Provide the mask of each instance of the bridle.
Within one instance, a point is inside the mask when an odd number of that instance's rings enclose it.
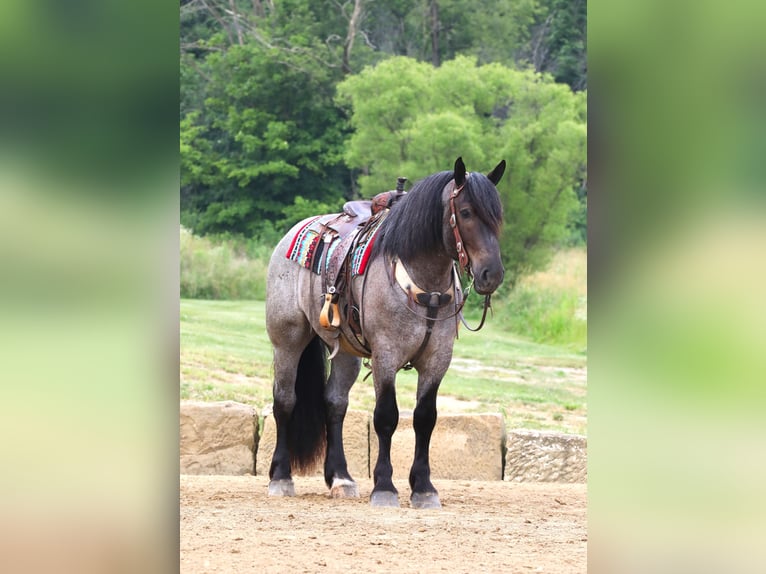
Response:
[[[459,187],[453,182],[453,188],[449,196],[449,206],[450,212],[449,221],[455,240],[455,245],[460,271],[469,278],[469,283],[456,306],[456,311],[442,318],[436,318],[436,309],[443,306],[448,302],[438,293],[427,294],[410,279],[403,266],[397,267],[400,263],[393,259],[389,275],[391,283],[398,283],[408,296],[409,300],[419,305],[427,308],[428,314],[423,318],[427,320],[428,326],[427,336],[421,349],[425,346],[429,336],[434,322],[450,319],[458,316],[465,327],[470,331],[479,331],[484,325],[488,309],[491,309],[491,293],[485,296],[481,321],[476,328],[471,328],[467,323],[462,313],[463,308],[473,285],[474,278],[470,264],[470,258],[465,248],[457,220],[455,201],[463,190],[470,174],[466,173],[466,180]],[[453,271],[453,287],[449,289],[456,295],[461,292],[458,270]],[[408,310],[418,316],[422,316],[407,305]],[[403,275],[406,279],[402,280]],[[426,302],[430,299],[431,303]]]
[[[465,181],[458,187],[453,180],[453,189],[449,197],[449,202],[450,214],[449,223],[454,235],[460,270],[470,278],[470,282],[464,296],[456,313],[460,315],[460,319],[464,326],[470,331],[478,331],[483,327],[486,317],[488,309],[491,309],[491,294],[486,295],[484,303],[482,317],[479,325],[475,328],[471,328],[467,323],[462,313],[462,309],[473,284],[473,275],[470,265],[470,259],[464,245],[460,232],[457,220],[455,205],[455,200],[463,190],[470,174],[466,173]]]
[[[409,275],[401,262],[395,257],[387,267],[388,274],[391,285],[397,284],[407,295],[408,303],[403,306],[413,314],[426,320],[427,329],[423,340],[411,359],[399,368],[408,370],[413,368],[413,364],[424,351],[430,338],[435,322],[447,320],[459,316],[460,320],[467,329],[474,332],[479,331],[484,325],[488,309],[491,309],[491,294],[485,295],[482,317],[479,325],[475,328],[471,328],[467,323],[462,313],[463,308],[473,285],[474,279],[470,264],[470,259],[463,242],[457,220],[455,201],[464,188],[469,175],[467,172],[465,181],[460,186],[456,186],[453,179],[453,188],[449,196],[449,206],[450,212],[449,223],[453,232],[460,271],[469,277],[469,283],[463,294],[460,284],[460,275],[453,263],[452,280],[452,285],[447,293],[427,293],[416,285]],[[447,305],[451,301],[456,301],[455,311],[444,317],[437,318],[438,310]],[[410,307],[409,302],[426,308],[426,316],[423,316]],[[369,367],[369,358],[364,363]],[[371,370],[365,378],[371,375]]]
[[[465,249],[457,222],[455,206],[455,200],[463,190],[469,174],[466,174],[466,179],[460,186],[456,186],[453,179],[453,189],[449,197],[449,202],[450,214],[449,223],[453,232],[456,244],[456,249],[458,257],[458,261],[463,272],[470,273],[469,265],[470,261],[468,254]]]

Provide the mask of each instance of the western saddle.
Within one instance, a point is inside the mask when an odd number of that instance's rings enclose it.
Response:
[[[357,200],[349,201],[344,204],[342,213],[324,216],[318,221],[323,229],[321,236],[326,245],[319,257],[326,258],[329,251],[329,260],[319,262],[318,268],[321,274],[324,297],[324,302],[319,319],[321,326],[332,331],[337,331],[341,324],[339,301],[350,281],[351,271],[351,256],[355,247],[367,239],[367,231],[373,228],[395,202],[405,195],[404,186],[408,178],[398,177],[396,189],[378,194],[370,200]],[[348,351],[361,356],[369,356],[358,322],[352,311],[354,301],[350,299],[346,319],[357,340],[350,344],[345,337],[340,337],[340,344]],[[337,353],[339,344],[335,344],[330,358]],[[334,241],[338,243],[332,250],[328,249]]]

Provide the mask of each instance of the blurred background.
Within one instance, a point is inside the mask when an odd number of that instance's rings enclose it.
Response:
[[[763,572],[766,465],[763,416],[766,364],[766,206],[765,9],[758,3],[590,2],[587,6],[587,67],[576,23],[548,16],[573,13],[576,2],[389,3],[329,3],[335,21],[319,22],[302,2],[247,3],[250,11],[279,7],[268,28],[250,30],[235,16],[201,14],[191,2],[165,6],[145,0],[59,3],[9,0],[0,9],[0,111],[0,425],[4,466],[0,504],[0,555],[8,571],[142,571],[177,569],[177,414],[179,394],[179,221],[195,240],[217,245],[239,234],[258,239],[276,233],[258,213],[277,223],[344,197],[311,197],[316,181],[361,197],[393,186],[399,168],[412,180],[438,169],[460,140],[469,169],[490,169],[503,155],[523,177],[502,182],[507,214],[522,189],[543,201],[550,178],[572,177],[561,236],[539,233],[541,249],[518,250],[510,265],[531,256],[516,278],[553,260],[551,247],[579,241],[588,248],[589,562],[593,572]],[[495,133],[489,129],[497,99],[476,97],[470,87],[482,84],[485,92],[528,94],[514,101],[542,114],[579,151],[587,90],[587,178],[582,150],[576,158],[544,152],[554,140],[538,133],[546,170],[522,153],[535,134],[529,121]],[[252,100],[248,82],[267,83],[286,102],[301,89],[312,95],[301,125],[263,114],[267,100]],[[309,175],[301,201],[243,201],[242,190],[267,177],[271,188]],[[396,146],[419,136],[435,144],[429,155],[396,157]],[[407,116],[420,100],[400,89],[411,85],[427,95],[441,85],[443,98],[420,96],[429,113]],[[387,101],[365,84],[376,72],[400,94]],[[536,220],[523,218],[508,226],[508,239],[523,240]],[[332,131],[301,131],[303,125],[327,126],[331,109],[345,110]],[[367,4],[370,28],[354,28],[354,7]],[[367,129],[388,110],[393,122],[386,134]],[[476,120],[461,113],[466,104],[487,106],[487,116]],[[207,90],[205,77],[223,80],[238,78],[222,91]],[[242,153],[263,153],[258,170],[249,170]],[[299,142],[308,161],[298,165],[287,142]],[[386,62],[364,75],[381,55],[368,45],[389,47]],[[366,157],[365,137],[381,142],[380,154]],[[328,38],[319,62],[312,30]],[[549,75],[533,81],[520,62]],[[557,41],[545,44],[543,30],[560,30]],[[542,54],[560,54],[559,65],[548,67]],[[462,23],[453,29],[425,25],[451,20]],[[207,201],[214,188],[227,202]],[[197,113],[206,98],[213,115]],[[587,231],[580,211],[587,196]],[[441,136],[445,122],[460,128]]]
[[[766,396],[766,302],[763,285],[766,274],[766,129],[764,43],[762,31],[766,11],[755,2],[716,3],[632,2],[619,4],[591,1],[588,8],[589,100],[589,566],[601,572],[751,572],[764,570],[766,555],[758,540],[764,529],[766,498],[762,485],[766,476],[766,420],[761,414]]]
[[[0,569],[7,572],[171,571],[177,569],[177,554],[164,551],[177,537],[177,479],[178,219],[178,14],[176,6],[146,1],[9,2],[0,7],[0,292],[0,450],[3,463],[0,500]]]

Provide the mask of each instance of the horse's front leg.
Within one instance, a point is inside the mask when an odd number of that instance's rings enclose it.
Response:
[[[325,480],[333,498],[359,497],[358,487],[348,471],[347,462],[344,451],[342,433],[344,419],[347,411],[349,392],[359,373],[361,366],[361,359],[345,353],[341,353],[332,360],[331,373],[325,391],[325,400],[327,408],[327,446],[324,470]]]
[[[396,400],[395,383],[396,368],[385,364],[373,358],[373,372],[376,400],[373,422],[378,439],[378,455],[373,474],[374,485],[370,500],[372,506],[399,507],[398,492],[393,483],[392,479],[393,469],[390,456],[392,436],[398,424],[399,412]]]
[[[419,372],[417,402],[413,414],[413,425],[415,436],[415,450],[413,463],[409,476],[409,481],[411,489],[411,504],[413,508],[442,508],[438,494],[430,479],[430,472],[429,452],[431,435],[436,423],[437,416],[436,399],[438,390],[441,380],[441,375],[436,380]]]

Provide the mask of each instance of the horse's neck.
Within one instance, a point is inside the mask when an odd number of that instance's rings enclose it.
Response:
[[[416,285],[425,291],[430,292],[436,291],[443,292],[448,290],[452,281],[452,259],[445,253],[431,254],[422,254],[403,262],[406,267],[409,274]]]

